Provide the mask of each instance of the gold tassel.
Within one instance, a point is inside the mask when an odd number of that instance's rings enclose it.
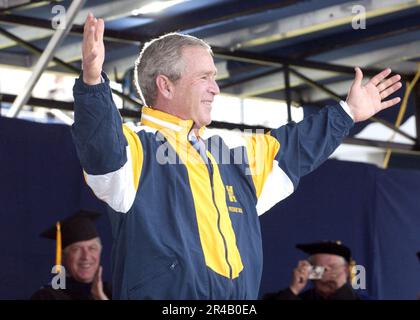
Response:
[[[353,285],[353,281],[355,280],[356,272],[356,263],[354,259],[351,259],[349,264],[350,272],[350,284]]]
[[[60,222],[57,222],[56,225],[56,272],[59,273],[61,272],[62,252],[62,246],[61,231]]]

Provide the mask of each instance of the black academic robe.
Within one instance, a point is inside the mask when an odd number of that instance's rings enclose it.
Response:
[[[70,277],[66,279],[66,289],[55,289],[51,287],[51,285],[44,286],[33,294],[30,299],[33,300],[93,300],[91,293],[91,283],[81,283]],[[112,293],[110,285],[108,283],[104,282],[103,286],[104,292],[110,300],[112,297]]]
[[[347,283],[340,288],[336,290],[334,294],[327,299],[318,294],[314,288],[309,289],[298,295],[296,295],[288,288],[287,288],[276,293],[272,293],[266,294],[263,298],[263,300],[360,300],[364,298],[358,295]]]

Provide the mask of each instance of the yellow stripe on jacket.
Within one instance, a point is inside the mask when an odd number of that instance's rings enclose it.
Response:
[[[172,130],[161,129],[160,131],[172,146],[187,169],[190,189],[192,193],[195,208],[199,234],[206,265],[215,272],[225,277],[230,278],[230,272],[229,266],[226,260],[226,255],[232,270],[232,278],[237,278],[243,269],[243,266],[240,254],[236,244],[236,239],[232,224],[229,215],[226,203],[226,193],[216,162],[209,152],[206,152],[213,166],[213,191],[211,184],[209,170],[199,154],[192,146],[184,133],[176,133]],[[220,231],[218,222],[220,213]],[[214,202],[212,195],[214,191]]]
[[[266,181],[268,176],[271,172],[273,168],[273,161],[276,155],[280,148],[280,143],[273,137],[268,134],[256,134],[246,138],[246,147],[248,159],[252,177],[256,191],[257,198],[259,198],[263,189],[263,187]]]

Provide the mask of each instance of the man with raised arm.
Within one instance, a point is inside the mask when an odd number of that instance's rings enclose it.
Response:
[[[83,73],[74,85],[75,122],[71,130],[87,183],[98,198],[108,205],[114,240],[112,260],[113,299],[257,299],[262,270],[262,243],[258,216],[294,191],[301,177],[315,169],[335,150],[355,122],[365,120],[381,110],[398,103],[400,98],[382,101],[401,87],[398,75],[388,77],[392,70],[386,69],[362,85],[363,73],[358,67],[346,101],[327,107],[297,124],[291,123],[269,132],[250,135],[232,144],[218,136],[208,137],[205,128],[211,121],[210,114],[214,97],[220,92],[215,79],[216,71],[210,46],[198,38],[175,33],[164,35],[145,44],[135,64],[136,85],[144,104],[140,125],[134,128],[124,125],[112,98],[107,76],[102,71],[105,52],[103,40],[104,21],[89,14],[85,24],[83,43]],[[276,187],[265,188],[267,180]]]

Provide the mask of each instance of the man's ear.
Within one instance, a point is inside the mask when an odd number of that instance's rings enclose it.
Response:
[[[164,75],[158,75],[156,78],[156,84],[158,92],[165,98],[167,99],[171,99],[173,97],[174,93],[174,88],[172,83],[168,77]]]

